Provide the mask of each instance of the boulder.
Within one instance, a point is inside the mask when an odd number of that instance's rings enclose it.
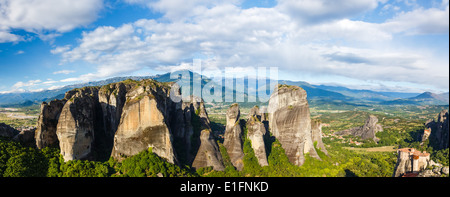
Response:
[[[446,166],[441,168],[441,173],[448,176],[449,174],[449,166]]]
[[[240,124],[240,113],[239,106],[236,102],[229,107],[226,113],[226,128],[224,136],[224,145],[230,158],[231,162],[236,169],[240,171],[243,169],[243,159],[244,155],[243,150],[243,144],[242,139],[243,131]]]

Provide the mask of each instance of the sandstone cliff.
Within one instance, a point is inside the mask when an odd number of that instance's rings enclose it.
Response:
[[[77,89],[66,93],[65,99],[69,100],[64,105],[60,114],[58,121],[56,133],[58,138],[60,149],[65,161],[76,159],[85,159],[90,155],[94,140],[96,109],[96,103],[98,103],[98,98],[95,96],[98,95],[98,88],[90,87],[86,87],[81,89]]]
[[[429,121],[427,122],[425,126],[426,126],[427,130],[431,132],[431,134],[429,134],[430,144],[431,145],[437,150],[441,149],[445,149],[449,147],[449,115],[448,110],[442,110],[438,115],[438,116],[437,120]]]
[[[67,92],[64,99],[42,104],[36,134],[36,145],[40,148],[59,144],[61,153],[66,161],[75,159],[104,160],[111,156],[119,160],[125,157],[134,155],[151,147],[153,152],[170,162],[182,165],[191,165],[197,159],[196,166],[205,167],[212,165],[216,169],[222,169],[223,165],[220,152],[211,132],[210,123],[203,101],[194,97],[189,101],[173,102],[170,97],[172,93],[176,95],[180,93],[177,85],[170,91],[173,83],[160,83],[153,80],[144,80],[140,81],[126,80],[126,81],[110,84],[100,87],[87,87],[72,90]],[[202,162],[202,155],[207,155],[206,159],[217,158],[212,161]]]
[[[323,143],[322,138],[322,124],[320,121],[316,120],[312,120],[311,123],[311,128],[312,142],[316,144],[316,148],[320,149],[320,151],[328,155],[328,153]]]
[[[36,145],[39,149],[50,146],[58,146],[59,142],[56,134],[57,126],[59,117],[63,107],[67,100],[54,100],[49,103],[45,103],[47,102],[42,103],[40,108],[41,112],[38,119],[37,126],[35,134]]]
[[[248,116],[247,123],[246,123],[248,131],[247,132],[247,137],[251,142],[252,148],[254,151],[256,157],[260,166],[268,166],[268,163],[264,139],[267,133],[266,128],[264,124],[261,120],[261,115],[259,112],[259,108],[256,106],[251,109],[251,110]]]
[[[222,171],[226,168],[224,166],[222,157],[217,144],[214,138],[211,134],[211,130],[205,129],[201,131],[200,141],[201,144],[198,150],[198,152],[193,162],[192,167],[197,168],[212,166],[214,170],[218,171]]]
[[[270,131],[279,141],[284,149],[289,160],[292,164],[300,166],[304,163],[305,159],[304,155],[308,152],[311,157],[321,160],[320,159],[313,145],[313,141],[311,131],[311,122],[308,102],[306,98],[307,95],[305,90],[297,86],[279,85],[275,90],[270,97],[268,109],[269,115],[269,125]]]
[[[377,117],[373,115],[369,115],[365,122],[366,123],[362,126],[353,128],[341,131],[334,133],[337,135],[350,135],[362,137],[360,138],[364,140],[367,139],[371,139],[376,142],[380,140],[375,136],[377,132],[379,132],[383,131],[383,129],[381,125],[377,124],[378,123],[378,119]]]
[[[243,131],[240,124],[240,114],[239,105],[236,103],[231,105],[227,111],[226,116],[226,128],[224,136],[224,145],[227,150],[229,156],[232,164],[239,171],[243,169],[243,159],[244,155],[243,150],[243,144],[242,139]]]

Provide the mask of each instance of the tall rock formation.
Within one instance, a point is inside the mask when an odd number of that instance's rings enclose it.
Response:
[[[312,142],[316,144],[316,148],[320,149],[320,151],[328,155],[328,153],[326,149],[322,140],[322,124],[320,121],[316,120],[312,120],[311,123],[311,128]]]
[[[98,88],[90,87],[86,87],[81,89],[77,89],[66,93],[65,99],[68,99],[61,111],[58,122],[56,134],[58,138],[61,151],[65,161],[77,159],[84,159],[88,157],[91,152],[94,140],[95,124],[97,103],[99,99],[95,96],[98,95]]]
[[[229,107],[226,113],[226,128],[224,136],[224,145],[227,150],[228,154],[230,158],[231,162],[236,169],[240,171],[243,169],[243,159],[244,155],[243,150],[243,144],[242,139],[243,131],[240,124],[240,113],[239,106],[236,102]]]
[[[269,115],[269,123],[270,133],[278,139],[286,153],[287,156],[292,164],[300,166],[304,163],[305,159],[304,155],[308,152],[311,157],[321,160],[320,159],[313,145],[313,141],[311,131],[311,123],[310,114],[306,91],[298,86],[279,85],[275,90],[270,97],[268,109]]]
[[[393,176],[398,177],[403,176],[408,173],[418,173],[423,170],[426,169],[429,164],[430,160],[430,154],[425,152],[421,152],[413,148],[404,148],[397,151],[398,155],[397,162],[395,167]]]
[[[35,133],[36,145],[39,149],[50,146],[58,146],[59,144],[58,138],[56,134],[59,117],[63,107],[67,100],[63,99],[64,100],[54,100],[49,103],[42,103],[40,108],[41,112],[38,119],[36,131]]]
[[[102,128],[97,134],[103,141],[97,141],[98,144],[103,144],[104,150],[106,152],[111,152],[113,147],[114,137],[120,122],[122,114],[122,110],[125,104],[126,100],[126,93],[132,88],[131,84],[119,83],[115,83],[107,85],[101,87],[98,94],[98,99],[101,107],[102,117]]]
[[[449,115],[448,110],[442,110],[439,114],[437,120],[429,121],[425,125],[427,129],[425,129],[431,132],[431,134],[429,134],[430,143],[436,150],[445,149],[449,147]]]
[[[247,124],[247,138],[250,139],[252,147],[253,150],[260,166],[268,166],[268,163],[264,139],[267,133],[266,128],[264,124],[261,120],[261,115],[259,112],[259,108],[258,106],[254,106],[250,111],[247,121],[246,126]]]
[[[160,83],[153,80],[136,81],[132,80],[126,80],[121,82],[109,84],[101,87],[86,87],[72,90],[67,92],[64,99],[42,104],[36,134],[36,145],[40,148],[53,145],[59,145],[61,153],[66,161],[76,159],[103,160],[107,159],[111,156],[119,160],[125,157],[134,155],[151,147],[153,152],[170,162],[185,165],[191,165],[194,161],[197,167],[213,166],[214,169],[223,170],[223,163],[217,143],[211,133],[210,122],[203,101],[197,98],[193,98],[189,101],[174,102],[170,97],[180,95],[179,86],[169,83]],[[180,160],[176,154],[180,153]]]
[[[383,131],[383,129],[381,125],[376,123],[378,123],[378,119],[377,117],[373,115],[369,115],[365,122],[363,126],[357,127],[341,131],[336,132],[335,134],[338,135],[350,135],[362,137],[360,138],[364,140],[367,139],[371,139],[376,142],[380,140],[375,136],[377,132],[379,132]]]
[[[212,166],[214,170],[219,171],[224,171],[225,167],[224,166],[222,157],[218,146],[214,138],[211,133],[211,130],[207,129],[205,129],[201,131],[200,142],[201,144],[199,148],[196,156],[192,164],[192,167],[197,168]]]
[[[114,145],[112,153],[112,157],[120,160],[125,156],[131,156],[137,154],[142,151],[152,147],[153,152],[173,163],[177,162],[173,146],[173,139],[170,130],[167,117],[169,113],[170,98],[168,96],[168,89],[159,86],[151,81],[150,82],[136,86],[126,94],[127,100],[123,108],[120,123],[114,137]]]

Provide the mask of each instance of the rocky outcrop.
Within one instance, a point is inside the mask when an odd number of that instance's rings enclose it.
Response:
[[[337,135],[350,135],[362,137],[360,138],[364,140],[367,139],[371,139],[376,142],[380,140],[375,136],[377,132],[379,132],[383,131],[383,129],[381,125],[376,123],[378,123],[378,119],[377,117],[373,115],[369,115],[365,122],[363,126],[353,128],[341,131],[334,133]]]
[[[279,85],[272,94],[269,100],[268,113],[269,111],[269,123],[270,133],[278,139],[286,153],[287,156],[292,164],[300,166],[305,162],[305,154],[308,153],[312,157],[320,160],[320,159],[313,145],[313,141],[311,131],[311,123],[310,114],[306,91],[300,87],[285,85]]]
[[[446,167],[435,167],[432,169],[428,169],[421,172],[417,174],[417,177],[449,177],[449,166],[444,166]]]
[[[195,161],[198,167],[212,166],[216,169],[223,169],[223,163],[218,146],[211,133],[210,122],[203,101],[197,98],[193,98],[189,101],[174,102],[171,98],[171,93],[179,94],[179,91],[170,91],[173,83],[160,83],[153,80],[144,80],[140,81],[126,80],[121,82],[110,84],[100,87],[86,87],[72,90],[67,92],[64,99],[42,104],[38,124],[38,130],[35,135],[37,140],[36,145],[40,148],[53,145],[59,145],[61,153],[66,161],[76,159],[103,160],[107,159],[111,156],[119,160],[150,148],[155,153],[169,162],[184,165],[190,165]],[[179,86],[173,85],[175,90],[179,90]],[[176,153],[180,153],[181,164]]]
[[[248,117],[246,125],[247,127],[247,137],[251,142],[252,148],[254,151],[256,157],[260,166],[268,166],[267,154],[266,153],[265,142],[264,140],[267,133],[266,128],[264,124],[261,120],[261,115],[259,112],[259,107],[256,106],[251,109],[249,114]]]
[[[20,132],[20,133],[15,136],[14,136],[13,140],[21,143],[25,145],[25,146],[34,147],[36,144],[35,137],[35,133],[36,129],[35,128],[31,128],[29,129],[25,129],[21,131]]]
[[[243,150],[243,144],[242,139],[243,131],[240,124],[240,114],[239,105],[236,103],[230,106],[226,113],[226,127],[224,137],[224,145],[227,150],[228,154],[230,158],[231,162],[236,169],[240,171],[243,169],[243,159],[244,155]]]
[[[430,144],[435,150],[445,149],[449,147],[449,115],[448,110],[442,110],[439,114],[436,120],[429,121],[425,124],[426,130],[427,130],[432,134],[429,134]],[[426,135],[425,133],[424,136]]]
[[[0,123],[0,137],[8,138],[12,138],[18,134],[20,134],[18,133],[20,132],[15,129],[11,127],[10,126],[3,123]]]
[[[311,123],[311,130],[312,140],[315,145],[316,143],[316,148],[319,149],[320,149],[320,151],[328,155],[328,153],[322,140],[322,124],[320,121],[316,120],[312,120]]]
[[[198,150],[198,152],[193,162],[192,167],[197,168],[212,166],[214,170],[219,171],[224,171],[225,167],[224,166],[222,157],[217,144],[214,138],[211,134],[211,130],[205,129],[201,131],[200,142],[200,146]]]
[[[395,167],[393,176],[396,177],[404,176],[405,174],[412,173],[418,173],[426,169],[430,162],[430,154],[425,152],[421,152],[413,148],[404,148],[397,151],[398,155],[397,162]]]
[[[170,131],[168,119],[170,102],[168,96],[168,89],[160,87],[154,83],[143,84],[135,87],[126,94],[127,100],[123,108],[120,123],[114,137],[114,145],[112,153],[112,157],[120,160],[124,157],[134,155],[151,147],[153,152],[173,163],[177,162],[173,146],[173,139]]]
[[[64,100],[54,100],[49,103],[42,103],[40,108],[41,112],[38,119],[37,126],[35,133],[36,146],[40,149],[45,147],[52,146],[58,146],[59,144],[58,138],[56,134],[59,117],[63,107],[67,100],[63,99]]]
[[[59,116],[56,133],[58,138],[61,153],[65,161],[77,159],[86,159],[90,154],[93,146],[96,120],[98,97],[98,88],[92,87],[86,87],[81,89],[77,89],[66,93],[65,99],[67,100]]]
[[[101,107],[102,117],[102,127],[100,131],[96,133],[98,137],[98,139],[102,139],[102,141],[97,141],[97,144],[103,143],[103,148],[105,152],[111,152],[113,145],[114,140],[114,136],[116,132],[119,125],[121,119],[123,106],[125,105],[126,99],[126,93],[132,88],[131,84],[119,83],[114,83],[112,84],[106,85],[100,88],[98,95],[98,100]]]

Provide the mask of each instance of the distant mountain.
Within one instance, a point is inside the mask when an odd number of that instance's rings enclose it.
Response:
[[[279,84],[295,85],[303,88],[307,93],[307,97],[308,101],[316,101],[316,103],[342,103],[362,105],[369,104],[396,105],[449,105],[449,93],[437,94],[429,92],[421,93],[380,92],[369,90],[358,90],[340,86],[313,85],[303,81],[278,80]],[[12,93],[0,94],[0,107],[15,106],[26,106],[38,104],[44,101],[48,101],[56,99],[61,99],[67,91],[77,88],[89,86],[102,86],[107,84],[119,82],[128,79],[139,80],[152,78],[160,82],[170,82],[178,80],[177,78],[171,78],[171,72],[166,74],[151,76],[140,76],[116,77],[100,81],[76,84],[67,86],[53,90],[46,90],[38,92]],[[240,95],[244,94],[246,99],[256,97],[259,90],[268,90],[267,84],[262,84],[258,85],[258,81],[245,78],[243,83],[247,86],[243,92],[237,91],[230,87],[223,87],[222,91],[223,96],[237,93]],[[207,77],[187,70],[185,71],[178,71],[173,74],[181,74],[187,71],[190,75],[191,79],[201,80],[202,87],[209,82],[214,86],[219,86],[220,81],[212,81]],[[200,93],[198,92],[190,94],[199,95]],[[224,78],[221,84],[225,84]],[[232,83],[236,83],[235,79]]]
[[[383,101],[388,101],[398,99],[403,99],[407,98],[414,97],[420,94],[421,93],[412,93],[390,92],[380,92],[369,90],[359,90],[347,88],[346,87],[336,86],[318,85],[314,87],[316,87],[327,90],[341,93],[342,94],[347,96],[361,99],[369,101],[374,101],[378,102]]]
[[[34,104],[38,104],[44,101],[52,100],[56,98],[62,98],[66,92],[73,89],[78,88],[89,86],[102,86],[107,84],[119,82],[130,78],[134,80],[139,80],[151,78],[150,76],[141,77],[137,76],[132,76],[128,77],[116,77],[104,80],[93,82],[83,83],[65,86],[61,88],[52,90],[46,90],[37,92],[33,92],[13,93],[0,94],[0,106],[4,107],[21,105],[22,106],[28,106]]]
[[[425,92],[423,93],[418,95],[414,97],[403,99],[398,99],[390,101],[386,101],[380,103],[382,104],[387,105],[448,105],[449,103],[449,93],[447,92],[448,93],[437,94],[429,92]]]

